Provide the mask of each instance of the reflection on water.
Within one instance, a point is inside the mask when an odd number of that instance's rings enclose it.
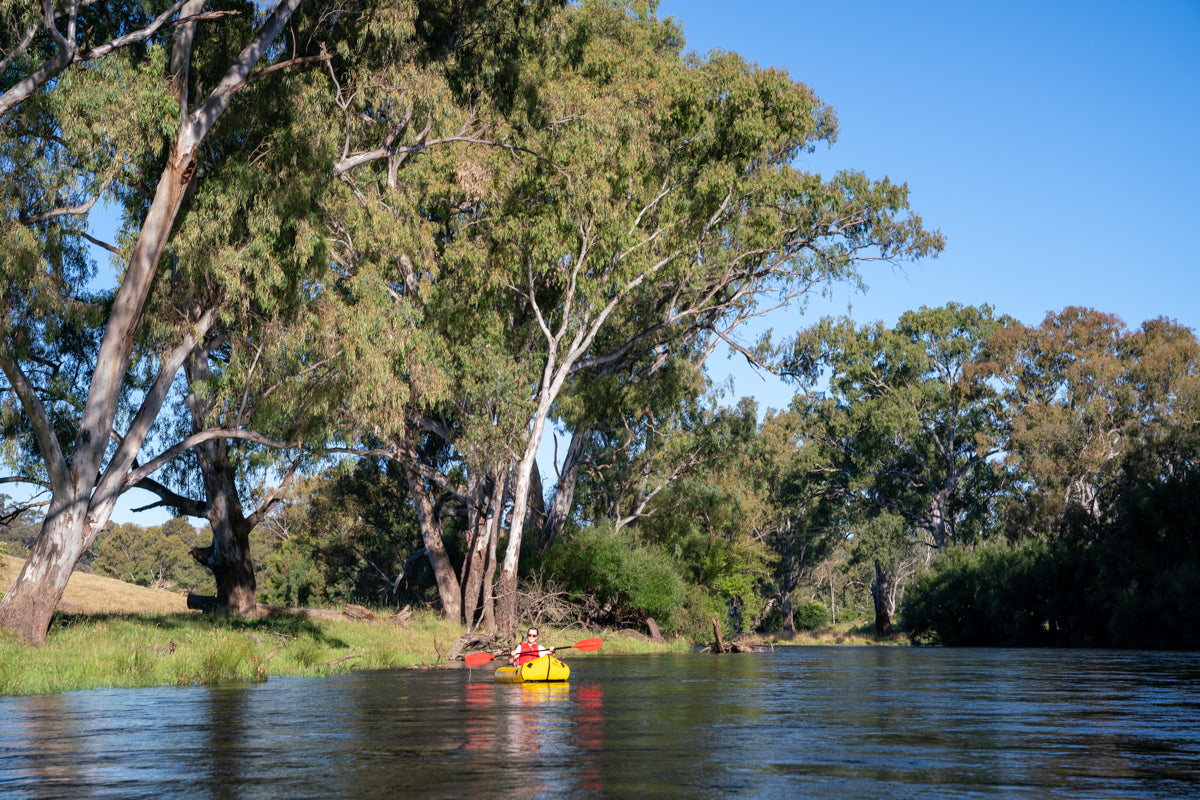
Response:
[[[464,671],[383,671],[326,679],[275,679],[264,685],[79,692],[45,697],[0,698],[0,798],[148,798],[639,797],[911,797],[1150,798],[1195,796],[1200,780],[1200,654],[883,648],[796,648],[758,655],[593,656],[574,660],[571,684],[497,684]]]

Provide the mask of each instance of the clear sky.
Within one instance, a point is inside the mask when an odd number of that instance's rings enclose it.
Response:
[[[1085,2],[874,0],[794,1],[784,0],[668,0],[659,6],[659,17],[673,16],[681,23],[690,49],[703,54],[715,48],[736,52],[759,65],[785,68],[792,79],[805,83],[838,112],[839,141],[798,163],[823,174],[846,167],[909,184],[912,208],[948,239],[942,256],[894,270],[886,265],[868,267],[866,295],[841,291],[832,303],[773,320],[776,335],[794,331],[823,313],[850,314],[857,320],[893,323],[904,310],[947,303],[987,304],[1030,325],[1071,304],[1117,314],[1131,327],[1162,315],[1200,331],[1200,0],[1095,1]],[[733,365],[736,392],[777,408],[786,406],[792,392]],[[724,361],[710,364],[716,375],[727,367]]]

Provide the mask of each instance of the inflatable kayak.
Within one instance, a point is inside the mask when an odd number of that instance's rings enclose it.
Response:
[[[571,673],[568,665],[551,655],[546,655],[526,663],[519,667],[511,666],[502,666],[497,669],[495,675],[497,681],[511,683],[546,682],[566,681]]]

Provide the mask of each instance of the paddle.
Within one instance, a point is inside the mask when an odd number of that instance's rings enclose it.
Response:
[[[595,651],[600,649],[602,645],[602,638],[591,638],[578,641],[571,645],[558,647],[553,648],[556,651],[570,649],[574,649],[582,651]],[[482,652],[467,654],[463,660],[468,667],[480,666],[493,660],[496,656],[490,653]]]

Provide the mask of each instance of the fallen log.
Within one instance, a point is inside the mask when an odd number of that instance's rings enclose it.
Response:
[[[713,616],[712,620],[715,638],[715,644],[700,651],[710,653],[753,653],[766,652],[767,648],[753,645],[749,645],[734,641],[726,643],[723,639],[718,618]]]

